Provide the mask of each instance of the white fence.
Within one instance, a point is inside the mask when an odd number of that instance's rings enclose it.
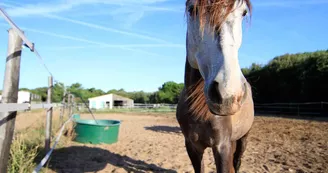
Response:
[[[312,116],[310,115],[321,116],[327,116],[328,118],[328,102],[309,102],[305,103],[268,103],[264,104],[256,103],[254,104],[255,112],[258,114],[271,114],[275,115],[276,114],[295,115],[302,116],[300,115],[305,115]],[[142,110],[163,109],[170,109],[171,111],[175,111],[177,107],[177,104],[156,104],[146,103],[148,104],[140,103],[135,103],[132,108],[130,107],[119,106],[113,107],[113,110],[122,109],[131,110]],[[79,110],[82,110],[86,108],[84,104],[78,104]],[[100,109],[99,111],[110,110],[108,109]]]
[[[133,107],[133,108],[138,109],[138,108],[145,109],[160,108],[167,108],[176,109],[177,105],[178,104],[167,104],[163,103],[159,104],[153,104],[149,103],[147,104],[139,103],[135,103]]]
[[[255,111],[260,114],[262,113],[264,114],[268,114],[295,115],[299,116],[303,115],[308,116],[327,116],[328,118],[328,102],[309,102],[305,103],[273,103],[259,104],[255,104]]]
[[[177,106],[177,104],[156,104],[146,103],[148,104],[142,103],[135,103],[131,106],[113,106],[113,109],[111,110],[123,109],[158,109],[165,108],[175,110]],[[83,110],[87,109],[86,105],[82,103],[77,103],[76,106],[78,110]],[[97,109],[100,110],[110,110],[109,108],[104,108],[102,109]],[[88,104],[87,105],[88,107]]]

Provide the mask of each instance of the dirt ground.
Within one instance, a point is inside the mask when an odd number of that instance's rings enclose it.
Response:
[[[67,147],[54,150],[48,166],[48,172],[114,172],[194,172],[184,146],[184,140],[177,123],[175,119],[174,113],[160,115],[132,114],[118,114],[96,115],[97,119],[116,119],[122,121],[119,134],[119,142],[109,145],[87,145],[71,142]],[[240,172],[246,173],[328,173],[328,122],[269,117],[257,116],[248,139],[248,146],[243,158]],[[205,161],[205,172],[215,172],[214,160],[210,148],[205,153],[204,157]],[[88,115],[81,115],[82,118],[92,118]]]

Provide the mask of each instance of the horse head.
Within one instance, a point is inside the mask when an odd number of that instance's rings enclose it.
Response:
[[[234,114],[239,111],[245,97],[247,89],[246,88],[247,82],[241,71],[238,59],[238,52],[242,42],[242,23],[247,13],[251,13],[251,5],[249,0],[187,0],[186,5],[187,27],[187,37],[186,41],[187,51],[187,59],[191,67],[198,69],[204,81],[204,94],[206,99],[206,103],[211,113],[224,116]]]

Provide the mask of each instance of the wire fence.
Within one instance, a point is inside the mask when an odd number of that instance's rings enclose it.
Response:
[[[255,103],[254,106],[255,112],[258,114],[286,115],[303,116],[328,116],[328,102],[307,102],[305,103],[264,103],[266,104]],[[129,106],[125,107],[126,106],[114,106],[113,109],[106,108],[100,109],[93,109],[93,111],[98,112],[153,112],[151,111],[160,112],[172,112],[176,111],[177,104],[156,104],[146,103],[148,104],[140,103],[134,103],[133,107]],[[77,109],[81,112],[87,111],[86,105],[82,104],[77,104]]]
[[[286,115],[307,116],[318,116],[327,117],[328,113],[328,102],[307,102],[305,103],[275,103],[259,104],[255,104],[254,108],[255,108],[256,113],[261,114],[267,114]]]
[[[176,110],[177,105],[175,104],[154,104],[146,103],[148,104],[140,103],[134,103],[134,104],[127,106],[117,106],[101,108],[96,109],[92,108],[91,109],[92,111],[97,113],[98,112],[102,113],[109,112],[164,112],[175,112]],[[86,104],[76,103],[76,107],[79,112],[81,113],[90,112],[89,109],[89,104]]]
[[[60,139],[62,135],[66,125],[72,120],[73,114],[72,114],[68,120],[64,123],[60,129],[60,131],[52,147],[37,166],[35,168],[33,172],[34,173],[38,173],[45,164],[47,162],[56,146]]]
[[[61,108],[60,120],[63,120],[64,110],[68,107],[68,115],[73,115],[73,96],[65,91],[63,101],[61,104],[51,102],[54,77],[44,62],[43,59],[36,49],[34,44],[25,36],[23,31],[13,22],[5,11],[0,7],[0,14],[8,23],[11,27],[8,31],[8,51],[5,65],[6,64],[3,88],[0,107],[0,172],[7,172],[10,147],[12,143],[15,127],[15,120],[18,111],[25,111],[39,109],[47,109],[45,136],[45,149],[47,153],[45,157],[33,172],[39,172],[40,170],[48,159],[59,140],[66,125],[71,119],[71,118],[61,125],[60,132],[55,141],[52,148],[50,148],[51,141],[52,119],[53,110],[56,106]],[[18,98],[20,67],[22,48],[23,46],[28,47],[40,60],[42,64],[49,74],[47,94],[47,103],[18,103]],[[67,97],[68,103],[65,103],[65,97]]]

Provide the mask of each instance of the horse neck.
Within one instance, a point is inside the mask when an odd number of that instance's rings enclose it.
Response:
[[[198,83],[203,81],[202,77],[198,69],[196,69],[190,66],[189,61],[188,63],[188,59],[187,58],[185,65],[185,72],[184,81],[186,89],[187,89],[194,86]]]
[[[185,85],[186,102],[189,106],[188,107],[189,111],[193,117],[194,116],[197,119],[203,120],[205,121],[211,118],[213,115],[209,110],[208,106],[207,106],[205,97],[204,92],[204,81],[198,69],[192,68],[189,63],[187,57],[185,65],[185,77],[184,81]]]

